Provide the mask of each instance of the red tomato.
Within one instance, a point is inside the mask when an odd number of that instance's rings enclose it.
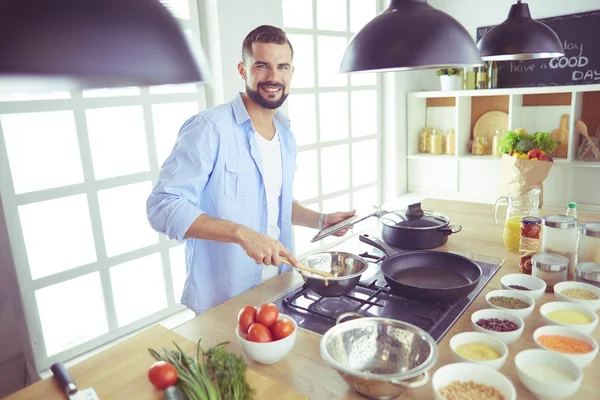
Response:
[[[290,335],[294,331],[294,327],[293,323],[289,320],[284,318],[285,319],[280,319],[276,321],[270,329],[276,341],[277,340],[282,339]]]
[[[242,309],[241,309],[238,315],[238,321],[240,330],[247,335],[250,325],[256,322],[256,315],[257,311],[254,306],[246,306]]]
[[[273,303],[266,303],[261,305],[260,305],[257,311],[256,316],[256,321],[262,324],[268,328],[272,326],[276,321],[278,317],[278,311],[276,305]]]
[[[271,331],[261,323],[256,322],[251,325],[248,331],[247,340],[255,342],[272,342],[273,338]]]
[[[148,372],[148,377],[150,381],[156,388],[160,389],[164,389],[175,384],[177,380],[178,376],[177,369],[173,365],[168,362],[164,361],[156,361],[150,368]]]

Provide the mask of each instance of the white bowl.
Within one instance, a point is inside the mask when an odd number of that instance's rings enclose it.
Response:
[[[449,343],[453,357],[458,362],[470,362],[486,366],[496,370],[501,369],[507,359],[508,353],[508,348],[502,341],[490,335],[478,332],[463,332],[453,336]],[[456,350],[460,346],[469,343],[484,343],[490,346],[500,354],[500,358],[493,360],[476,360],[465,357],[459,354]]]
[[[277,362],[284,358],[290,351],[293,347],[296,341],[297,325],[294,319],[284,314],[279,314],[278,319],[286,319],[292,322],[294,326],[294,331],[288,336],[282,339],[270,342],[254,342],[246,339],[247,335],[240,331],[238,326],[236,329],[236,334],[238,342],[244,353],[251,359],[262,364],[272,364]]]
[[[588,335],[570,328],[552,325],[541,327],[535,330],[533,334],[534,341],[539,348],[554,352],[563,356],[569,359],[582,369],[591,364],[597,355],[599,350],[598,343]],[[557,351],[547,347],[538,341],[539,337],[546,335],[555,335],[568,337],[588,343],[592,346],[593,350],[588,353],[580,354],[571,354]]]
[[[558,301],[564,301],[582,305],[585,306],[594,312],[600,309],[600,288],[593,285],[581,282],[566,281],[558,283],[554,287],[554,292],[555,296]],[[581,300],[572,298],[561,294],[560,292],[567,289],[581,289],[589,291],[595,294],[599,298],[595,300]]]
[[[575,363],[561,355],[547,350],[535,349],[528,349],[518,353],[515,358],[515,364],[519,378],[526,388],[530,390],[538,399],[558,399],[569,398],[578,390],[581,385],[583,377],[582,369],[578,367]],[[558,382],[552,379],[544,380],[536,378],[528,374],[533,365],[540,365],[553,368],[569,375],[573,378],[573,382]]]
[[[471,315],[471,319],[474,330],[494,337],[506,344],[510,344],[518,340],[521,336],[524,330],[525,323],[521,318],[511,313],[502,310],[494,309],[483,309],[475,312]],[[517,325],[518,329],[514,331],[500,332],[487,329],[479,326],[476,322],[481,319],[491,319],[493,318],[511,321]]]
[[[543,296],[545,292],[547,286],[545,282],[541,279],[537,277],[530,275],[524,274],[518,273],[520,274],[512,274],[506,275],[501,278],[501,282],[502,286],[505,290],[512,290],[521,293],[525,294],[535,300],[537,300]],[[509,285],[518,285],[529,288],[529,291],[511,288],[510,289]]]
[[[587,307],[573,303],[567,302],[550,302],[540,306],[540,313],[545,324],[546,325],[554,325],[568,327],[583,333],[591,334],[598,325],[598,316]],[[565,310],[576,311],[588,316],[592,321],[591,323],[578,325],[574,324],[568,324],[556,321],[547,317],[546,314],[555,311],[560,311]]]
[[[452,364],[444,365],[435,372],[432,379],[432,383],[434,394],[436,400],[447,400],[440,392],[440,389],[448,385],[454,381],[459,381],[464,382],[471,381],[488,386],[492,386],[502,394],[505,400],[516,400],[516,391],[514,385],[505,376],[489,367],[471,363],[454,363]]]
[[[494,290],[486,294],[486,300],[489,306],[493,308],[509,312],[523,319],[527,318],[534,311],[535,302],[532,297],[524,294],[520,291],[511,290]],[[498,296],[512,297],[523,301],[528,304],[528,307],[523,309],[510,309],[496,306],[489,301],[490,298]]]

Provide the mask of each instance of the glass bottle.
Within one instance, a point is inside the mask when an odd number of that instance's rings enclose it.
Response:
[[[491,61],[488,65],[488,74],[487,85],[488,89],[498,88],[498,65],[496,61]]]
[[[476,74],[475,67],[468,67],[463,69],[463,90],[474,90],[476,87]]]
[[[499,151],[498,147],[498,143],[501,137],[501,131],[499,130],[495,130],[495,131],[492,143],[492,155],[499,157],[503,156],[502,155]]]
[[[568,202],[566,215],[569,216],[571,216],[577,218],[577,203],[575,202]]]
[[[487,83],[487,67],[485,64],[479,67],[478,66],[476,81],[476,88],[479,89],[486,89],[488,84]]]
[[[543,217],[542,234],[542,252],[556,254],[565,256],[569,260],[568,279],[573,281],[575,274],[575,266],[577,261],[578,227],[578,222],[577,218],[564,215],[549,215]]]
[[[508,205],[504,224],[503,237],[505,246],[512,251],[519,252],[521,231],[521,221],[526,216],[539,217],[539,202],[541,190],[536,186],[531,186],[521,191],[512,192],[505,196],[498,198],[494,206],[494,220],[497,225],[498,221],[497,215],[499,206],[504,202]]]
[[[521,221],[520,252],[520,261],[519,266],[520,272],[531,275],[532,271],[532,264],[531,260],[534,255],[540,252],[541,244],[541,219],[537,217],[524,217]]]
[[[455,130],[453,129],[448,129],[447,133],[445,136],[445,154],[452,155],[456,154],[455,153]]]

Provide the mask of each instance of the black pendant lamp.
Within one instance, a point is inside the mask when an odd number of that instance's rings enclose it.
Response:
[[[340,72],[376,71],[393,71],[446,68],[452,67],[459,68],[483,64],[474,40],[460,23],[447,14],[428,5],[426,0],[391,0],[388,8],[364,26],[359,32],[354,35],[348,44],[341,63]]]
[[[75,90],[80,89],[173,84],[204,81],[207,68],[201,69],[202,59],[195,59],[176,20],[158,0],[5,0],[0,2],[0,87],[9,85],[15,87],[21,83],[34,84],[38,90],[57,89]]]
[[[559,38],[553,30],[546,25],[531,18],[528,3],[523,3],[519,0],[516,4],[512,5],[508,17],[504,22],[488,31],[479,41],[478,46],[482,59],[487,61],[524,60],[560,57],[565,54]]]

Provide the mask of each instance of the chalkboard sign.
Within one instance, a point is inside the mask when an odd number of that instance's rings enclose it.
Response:
[[[600,10],[542,19],[537,19],[552,28],[560,39],[566,55],[560,58],[520,61],[506,61],[498,62],[498,87],[522,87],[568,85],[593,84],[600,84]],[[482,38],[493,26],[477,28],[477,42]]]

